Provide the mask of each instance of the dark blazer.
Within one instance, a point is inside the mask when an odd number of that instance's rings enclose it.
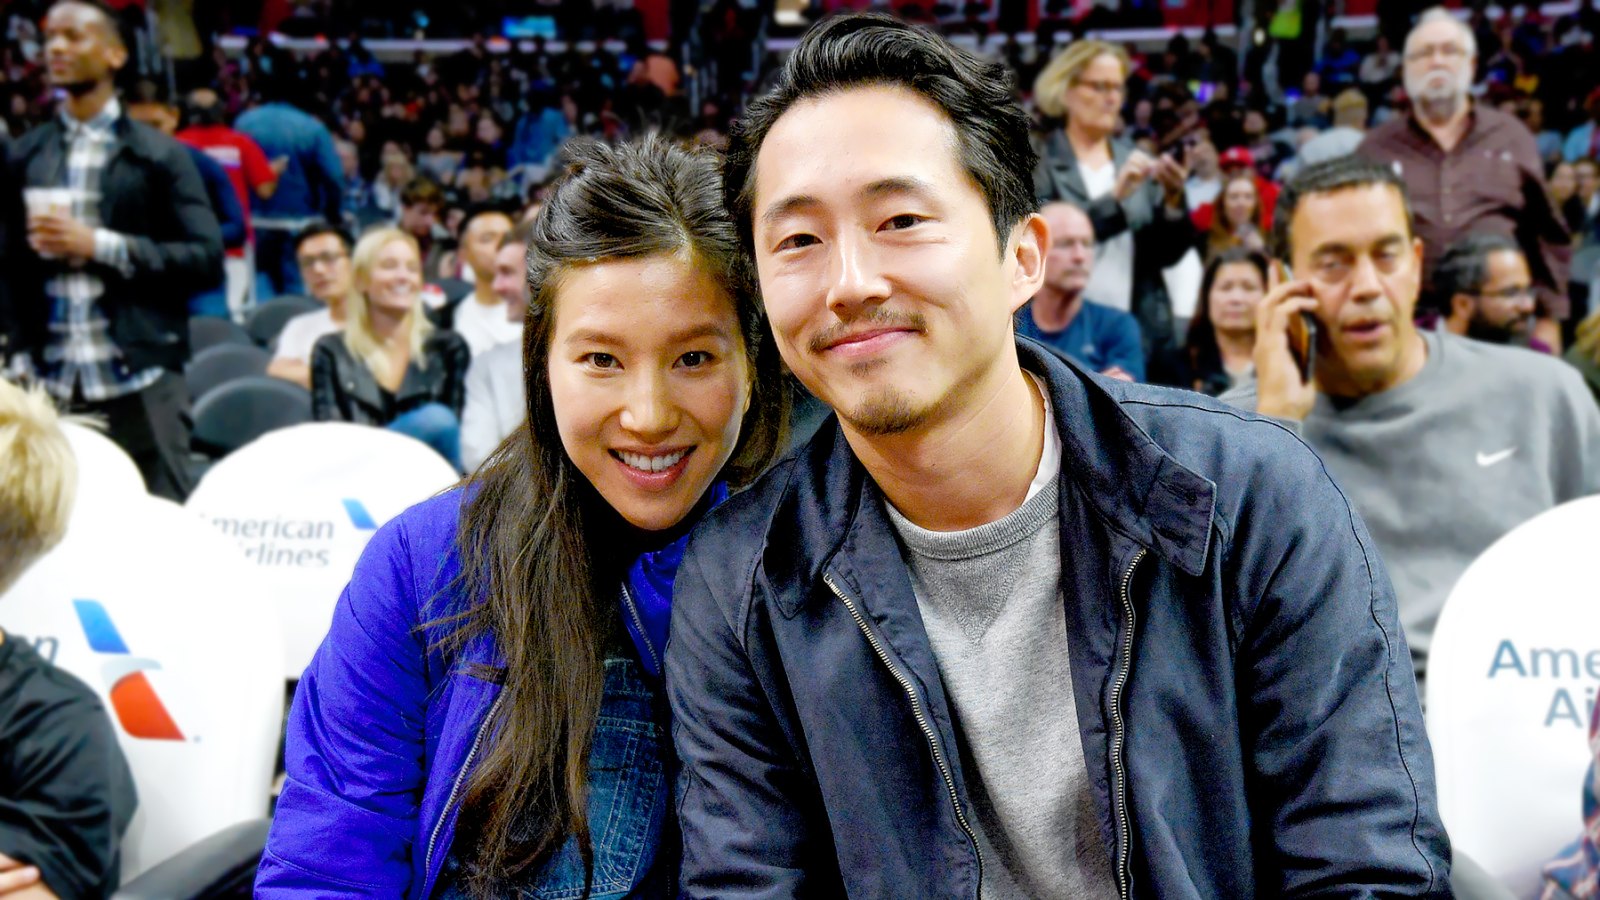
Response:
[[[366,365],[351,354],[340,332],[324,335],[314,345],[311,358],[311,384],[314,419],[320,421],[340,421],[381,426],[386,425],[396,416],[428,403],[440,403],[450,408],[459,419],[463,409],[465,376],[471,360],[470,349],[456,332],[440,330],[432,333],[424,342],[425,368],[419,368],[415,359],[409,363],[391,410],[386,411],[378,383]]]
[[[1150,180],[1124,202],[1108,194],[1091,201],[1069,141],[1059,128],[1046,137],[1035,174],[1035,191],[1041,202],[1066,201],[1083,209],[1093,224],[1096,241],[1102,243],[1131,230],[1134,241],[1131,311],[1139,322],[1146,359],[1152,364],[1149,380],[1163,381],[1158,364],[1170,357],[1176,344],[1172,307],[1162,275],[1162,270],[1177,263],[1198,239],[1186,210],[1172,212],[1164,206],[1161,186]],[[1119,171],[1134,150],[1132,143],[1122,139],[1111,140],[1113,163]]]
[[[1193,393],[1090,376],[1033,341],[1017,339],[1021,364],[1044,380],[1063,445],[1059,528],[1071,682],[1098,828],[1124,898],[1449,896],[1450,851],[1436,803],[1431,755],[1392,587],[1365,526],[1311,449],[1282,425]],[[684,851],[680,886],[686,898],[974,898],[983,864],[969,829],[971,780],[886,501],[832,421],[811,442],[716,510],[696,529],[676,579],[665,675],[680,766],[678,807]]]
[[[219,226],[199,173],[186,148],[176,140],[124,116],[113,125],[117,139],[102,174],[99,216],[103,227],[126,235],[134,274],[128,278],[110,267],[89,263],[106,287],[97,305],[108,321],[111,338],[123,354],[131,371],[157,367],[179,372],[189,356],[187,323],[189,298],[223,282],[223,246]],[[38,355],[46,343],[50,307],[44,297],[45,262],[28,246],[21,197],[23,187],[65,185],[66,149],[61,121],[53,118],[15,142],[6,154],[0,184],[7,196],[0,203],[8,220],[0,229],[4,234],[4,278],[10,290],[0,294],[0,359],[22,350]]]

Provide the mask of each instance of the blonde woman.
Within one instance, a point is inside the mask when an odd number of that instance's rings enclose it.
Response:
[[[1140,321],[1146,357],[1156,362],[1170,354],[1175,342],[1171,305],[1162,278],[1162,270],[1177,263],[1197,239],[1185,205],[1186,161],[1169,154],[1153,157],[1135,148],[1131,141],[1118,136],[1129,68],[1128,56],[1120,47],[1100,41],[1075,41],[1051,61],[1036,79],[1034,97],[1038,109],[1048,117],[1064,120],[1061,128],[1048,135],[1035,178],[1036,193],[1043,199],[1065,201],[1084,209],[1093,224],[1098,249],[1092,277],[1084,295],[1102,304],[1129,311]]]
[[[464,340],[452,331],[435,331],[424,315],[421,298],[423,261],[414,237],[394,227],[370,231],[358,243],[352,256],[352,294],[346,302],[346,326],[342,332],[321,337],[312,350],[311,379],[314,418],[320,421],[342,421],[386,427],[428,443],[459,468],[460,417],[464,401],[464,380],[471,354]]]

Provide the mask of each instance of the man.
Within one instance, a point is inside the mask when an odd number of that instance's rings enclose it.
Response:
[[[1337,94],[1332,103],[1332,127],[1305,143],[1299,150],[1297,158],[1299,168],[1356,152],[1365,135],[1369,110],[1366,96],[1357,88],[1349,88]]]
[[[227,305],[230,313],[241,314],[251,306],[252,289],[255,278],[253,260],[254,234],[248,211],[253,198],[269,200],[276,190],[278,175],[256,141],[226,125],[225,111],[218,95],[211,88],[199,88],[189,93],[184,112],[187,126],[174,135],[182,142],[205,153],[224,169],[240,207],[245,210],[245,241],[236,247],[230,244],[224,264],[227,275]]]
[[[430,277],[437,269],[438,259],[443,250],[438,241],[440,215],[444,209],[446,200],[443,190],[436,182],[424,177],[417,177],[402,189],[400,197],[400,209],[394,224],[414,237],[418,242],[424,264],[424,273]]]
[[[1551,350],[1531,335],[1531,328],[1535,307],[1531,275],[1524,255],[1514,240],[1504,234],[1469,235],[1444,253],[1434,275],[1435,288],[1441,301],[1444,328],[1454,334],[1499,344],[1519,343],[1548,354]]]
[[[785,363],[837,416],[812,441],[698,527],[677,575],[666,679],[680,769],[681,889],[687,897],[999,897],[1421,895],[1448,889],[1449,852],[1435,804],[1431,759],[1390,589],[1360,523],[1313,454],[1279,426],[1186,392],[1091,378],[1012,330],[1012,314],[1042,285],[1050,230],[1035,210],[1028,125],[1003,66],[976,58],[926,31],[881,16],[840,16],[814,27],[789,56],[772,93],[752,103],[729,144],[725,189]]]
[[[257,302],[282,294],[297,294],[303,290],[293,253],[293,236],[315,221],[339,221],[343,194],[341,163],[334,148],[332,135],[324,124],[301,108],[300,90],[292,75],[283,73],[264,79],[261,89],[268,102],[239,115],[234,128],[257,143],[278,175],[277,186],[268,197],[257,193],[251,202],[256,245]]]
[[[109,896],[120,881],[120,843],[136,809],[135,788],[111,723],[97,695],[76,678],[45,660],[26,639],[0,633],[0,755],[0,897],[23,900]],[[0,598],[64,536],[77,487],[76,461],[49,397],[37,390],[28,392],[0,379],[0,589]]]
[[[1413,230],[1405,183],[1387,166],[1348,156],[1309,168],[1284,191],[1275,241],[1301,280],[1273,287],[1257,309],[1256,384],[1241,386],[1223,399],[1291,424],[1321,456],[1368,525],[1396,588],[1400,616],[1419,676],[1423,676],[1437,615],[1459,576],[1489,545],[1522,522],[1561,503],[1600,491],[1600,413],[1577,373],[1554,358],[1418,329],[1412,323],[1422,279],[1424,244]],[[1299,313],[1311,313],[1318,325],[1313,378],[1307,383],[1290,351],[1286,330]]]
[[[25,227],[13,227],[5,254],[11,308],[0,311],[0,355],[26,354],[49,390],[75,410],[105,417],[109,435],[132,457],[153,494],[181,501],[189,491],[189,431],[184,421],[187,398],[181,372],[188,355],[187,300],[221,281],[222,240],[196,167],[181,143],[126,118],[112,82],[129,55],[108,11],[98,3],[66,0],[52,6],[45,22],[50,79],[65,92],[59,115],[13,145],[6,162],[9,187],[33,198]]]
[[[511,218],[498,207],[480,206],[468,210],[459,229],[458,255],[473,275],[474,291],[454,305],[453,328],[467,343],[474,357],[502,344],[513,343],[521,345],[522,317],[510,318],[507,313],[507,300],[495,288],[497,277],[497,255],[513,225]]]
[[[468,472],[474,471],[527,417],[521,340],[499,344],[473,359],[466,378],[464,408],[461,427],[461,449],[463,465]],[[530,300],[527,281],[527,250],[533,231],[532,222],[521,222],[503,238],[494,259],[493,288],[502,299],[506,318],[520,329]]]
[[[1053,239],[1046,257],[1044,281],[1039,291],[1016,317],[1016,333],[1040,341],[1094,371],[1127,381],[1143,381],[1146,375],[1138,322],[1129,314],[1088,300],[1084,296],[1094,261],[1095,243],[1092,223],[1082,210],[1066,202],[1051,202],[1040,210]]]
[[[1407,37],[1404,50],[1404,77],[1412,115],[1386,123],[1369,132],[1357,152],[1371,159],[1391,165],[1408,186],[1417,232],[1425,249],[1424,285],[1429,285],[1440,253],[1468,233],[1493,232],[1514,236],[1529,261],[1542,310],[1535,335],[1555,349],[1561,346],[1559,323],[1569,318],[1567,286],[1571,249],[1565,225],[1546,194],[1542,166],[1533,137],[1518,120],[1487,105],[1472,102],[1470,91],[1476,64],[1476,41],[1471,29],[1440,8],[1425,13]]]
[[[267,374],[310,388],[310,359],[312,348],[321,336],[340,331],[345,321],[345,303],[352,289],[351,240],[340,228],[324,222],[309,225],[296,236],[294,248],[302,279],[311,297],[325,305],[325,309],[301,314],[288,320],[278,338],[275,353],[267,368]]]
[[[184,145],[201,176],[212,211],[217,218],[225,252],[229,254],[242,250],[247,239],[247,214],[222,166],[202,151],[190,145]],[[165,92],[157,83],[141,79],[126,96],[128,117],[135,122],[147,125],[169,136],[175,135],[179,120],[178,112],[166,99]],[[191,297],[188,306],[190,316],[231,317],[227,291],[222,284]]]

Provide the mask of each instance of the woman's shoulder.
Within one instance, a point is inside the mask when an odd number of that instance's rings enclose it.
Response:
[[[459,555],[456,551],[457,532],[464,495],[462,489],[452,489],[409,507],[383,525],[374,533],[357,564],[351,580],[351,595],[359,618],[375,614],[412,620],[441,592],[448,590],[459,574]],[[393,607],[386,612],[372,609],[373,604]]]

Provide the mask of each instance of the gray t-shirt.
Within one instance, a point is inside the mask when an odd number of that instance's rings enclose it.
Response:
[[[1437,332],[1421,332],[1427,348],[1427,363],[1413,379],[1392,389],[1348,403],[1320,395],[1299,433],[1319,454],[1370,529],[1396,590],[1400,616],[1420,676],[1424,671],[1432,633],[1445,599],[1466,567],[1501,536],[1547,509],[1600,491],[1600,411],[1577,372],[1554,358],[1524,349],[1500,346]],[[1222,400],[1247,410],[1256,407],[1256,385],[1252,380],[1223,395]]]
[[[992,523],[960,532],[934,532],[915,526],[890,505],[889,516],[901,539],[919,607],[951,706],[962,767],[972,808],[967,811],[983,857],[982,895],[990,900],[1021,898],[1102,898],[1115,895],[1110,856],[1099,831],[1077,721],[1068,660],[1065,612],[1060,585],[1059,466],[1053,476],[1016,511]]]

